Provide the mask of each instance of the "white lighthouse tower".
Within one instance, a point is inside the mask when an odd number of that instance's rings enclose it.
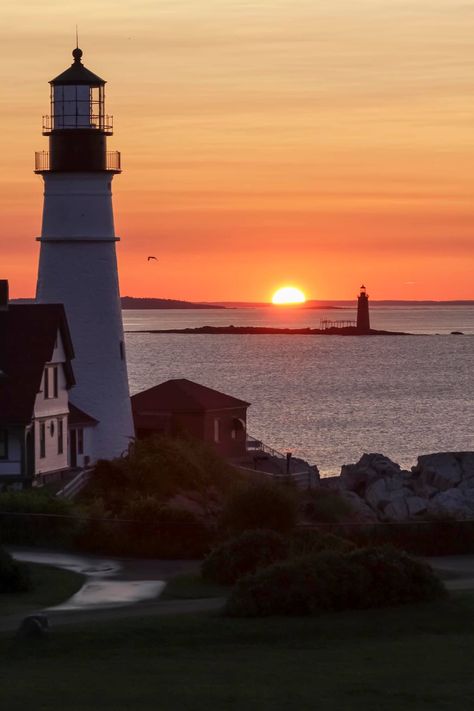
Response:
[[[92,459],[116,457],[126,450],[134,434],[129,393],[117,268],[111,186],[114,175],[120,172],[120,152],[107,152],[106,137],[112,134],[112,119],[105,114],[105,81],[87,69],[81,62],[83,52],[77,47],[73,52],[74,62],[68,69],[51,81],[51,114],[44,119],[43,134],[49,136],[49,152],[36,153],[36,172],[43,177],[45,189],[39,267],[36,299],[42,303],[64,303],[75,350],[74,370],[77,383],[72,394],[74,404],[99,421],[93,432]]]

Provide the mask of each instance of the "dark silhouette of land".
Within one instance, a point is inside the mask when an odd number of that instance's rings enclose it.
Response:
[[[397,332],[372,329],[366,330],[361,330],[354,326],[344,327],[331,327],[326,329],[306,328],[284,328],[249,326],[236,326],[230,325],[225,327],[209,326],[204,326],[195,328],[173,329],[146,330],[142,331],[130,331],[129,333],[181,334],[186,335],[200,334],[203,335],[221,335],[225,334],[240,335],[323,335],[357,336],[366,335],[370,336],[385,335],[393,336],[406,335],[414,335],[401,332]]]
[[[201,303],[197,303],[181,300],[154,298],[142,298],[125,296],[121,298],[121,306],[123,310],[147,310],[170,309],[225,309],[226,307],[222,305]]]

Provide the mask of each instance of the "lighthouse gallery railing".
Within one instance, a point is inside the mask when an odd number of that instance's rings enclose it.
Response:
[[[35,152],[35,172],[46,172],[50,170],[50,155],[48,151]],[[105,170],[121,171],[121,153],[118,151],[108,151],[106,154],[106,163]]]

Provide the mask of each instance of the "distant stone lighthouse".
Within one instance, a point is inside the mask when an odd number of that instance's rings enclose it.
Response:
[[[369,301],[368,295],[366,292],[366,288],[363,284],[360,289],[360,293],[358,297],[357,320],[357,330],[362,333],[368,333],[370,330]]]
[[[77,47],[73,52],[74,61],[68,69],[51,81],[51,114],[44,118],[43,135],[49,136],[49,152],[36,153],[35,171],[44,179],[44,201],[36,301],[44,303],[61,303],[65,305],[75,351],[74,370],[77,384],[71,393],[74,404],[99,421],[93,432],[92,453],[93,459],[114,457],[126,450],[134,434],[129,393],[119,289],[111,186],[114,175],[121,172],[119,152],[107,152],[107,136],[112,135],[112,118],[105,114],[105,81],[87,69],[81,62],[83,52]]]

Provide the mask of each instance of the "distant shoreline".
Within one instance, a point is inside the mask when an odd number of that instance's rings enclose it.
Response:
[[[141,330],[127,331],[127,333],[166,334],[199,335],[314,335],[319,335],[326,336],[330,335],[347,336],[399,336],[416,335],[403,332],[397,332],[371,329],[368,331],[361,331],[355,327],[330,328],[326,329],[304,328],[282,328],[266,327],[236,326],[230,325],[225,327],[207,326],[193,328],[175,329]]]

